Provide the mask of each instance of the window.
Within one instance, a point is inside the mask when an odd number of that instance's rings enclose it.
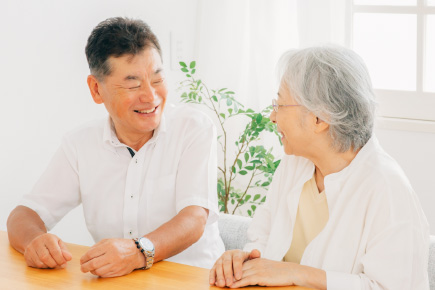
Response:
[[[370,72],[379,103],[379,115],[385,117],[431,121],[435,121],[435,0],[354,0],[350,7],[350,16],[347,34],[351,47],[362,56],[366,63]]]

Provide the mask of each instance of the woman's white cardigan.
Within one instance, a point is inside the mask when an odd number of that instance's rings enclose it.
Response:
[[[396,162],[383,150],[374,136],[362,149],[348,167],[339,172],[326,176],[324,181],[329,211],[329,221],[320,233],[307,247],[302,257],[301,264],[323,269],[327,273],[327,290],[374,289],[429,289],[427,268],[428,262],[429,227],[417,197],[404,173]],[[296,216],[300,194],[304,183],[314,175],[314,164],[303,157],[285,156],[276,172],[264,205],[258,209],[248,231],[249,242],[243,250],[259,249],[263,258],[280,261],[288,250],[292,240],[293,228]]]

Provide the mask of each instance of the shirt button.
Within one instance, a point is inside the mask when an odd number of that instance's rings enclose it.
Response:
[[[132,235],[132,230],[130,230],[129,234]]]
[[[137,158],[135,161],[136,165],[137,163]]]

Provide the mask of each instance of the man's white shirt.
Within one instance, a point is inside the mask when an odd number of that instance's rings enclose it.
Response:
[[[209,217],[202,237],[189,248],[167,260],[210,269],[216,260],[224,251],[224,246],[218,231],[217,220],[219,215],[216,188],[217,173],[216,148],[216,130],[212,122],[205,114],[186,106],[173,107],[167,104],[158,128],[154,132],[153,137],[132,157],[127,147],[118,140],[110,118],[89,123],[65,135],[59,148],[48,167],[31,192],[23,197],[20,204],[35,210],[44,222],[48,230],[52,229],[61,218],[82,202],[87,227],[95,242],[108,238],[133,238],[142,236],[153,231],[176,215],[185,207],[194,205],[209,209]]]

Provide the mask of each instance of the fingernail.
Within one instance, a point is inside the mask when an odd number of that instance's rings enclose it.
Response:
[[[228,278],[226,281],[226,285],[230,285],[232,283],[231,279]]]

